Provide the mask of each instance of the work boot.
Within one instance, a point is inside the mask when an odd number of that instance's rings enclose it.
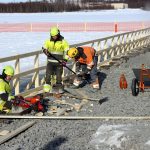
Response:
[[[64,86],[61,84],[56,84],[55,89],[55,93],[60,94],[64,93]]]
[[[61,94],[65,92],[64,89],[65,88],[59,88],[58,91],[59,94]]]
[[[97,77],[96,81],[91,84],[94,90],[95,89],[99,89],[100,88],[98,79]]]
[[[81,84],[81,79],[77,77],[77,78],[74,79],[73,84],[74,85],[77,87]]]

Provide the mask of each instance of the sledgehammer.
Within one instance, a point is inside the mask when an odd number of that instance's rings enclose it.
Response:
[[[62,66],[66,68],[70,71],[76,75],[77,75],[76,72],[75,72],[67,66],[62,63],[64,62],[62,62],[50,53],[47,51],[45,51],[47,50],[42,47],[42,49],[45,55],[49,56],[53,58],[59,62]]]

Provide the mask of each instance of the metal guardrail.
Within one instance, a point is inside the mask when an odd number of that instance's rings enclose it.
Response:
[[[139,30],[131,32],[124,33],[99,39],[89,41],[76,44],[70,45],[70,47],[74,47],[87,45],[93,47],[97,50],[98,58],[98,67],[110,62],[113,58],[123,55],[127,54],[126,53],[135,49],[138,49],[142,47],[148,46],[150,42],[150,28],[146,28],[146,29]],[[0,58],[0,63],[15,61],[15,67],[14,65],[15,70],[15,74],[13,78],[13,86],[15,89],[15,95],[16,95],[20,94],[27,95],[31,93],[42,89],[42,85],[44,82],[44,78],[40,79],[40,71],[46,70],[46,66],[40,66],[39,63],[39,57],[43,54],[41,50],[38,51],[32,52],[13,56],[2,58]],[[34,57],[34,68],[30,69],[26,71],[22,72],[20,70],[21,59],[30,57]],[[27,84],[23,92],[21,93],[20,92],[20,78],[23,77],[29,76],[30,74],[30,80]],[[65,77],[71,75],[69,74],[64,72],[63,76]],[[75,65],[73,65],[71,69],[75,70]]]

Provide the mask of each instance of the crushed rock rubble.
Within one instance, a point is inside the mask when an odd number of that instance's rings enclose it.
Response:
[[[136,150],[149,150],[150,148],[149,140],[150,134],[148,131],[150,130],[149,120],[112,120],[108,119],[98,120],[67,120],[35,119],[37,123],[27,130],[5,143],[0,145],[1,150],[39,150],[111,150],[127,150],[131,149]],[[89,101],[88,104],[81,108],[80,112],[73,111],[68,115],[75,116],[150,116],[150,93],[148,89],[143,93],[140,92],[137,97],[132,96],[131,89],[131,83],[134,76],[132,68],[140,68],[143,63],[148,68],[150,68],[150,51],[130,58],[122,63],[118,66],[114,65],[108,69],[101,69],[100,72],[101,84],[101,90],[97,91],[90,89],[88,84],[80,90],[84,90],[89,97],[98,98],[102,101],[101,103],[97,102]],[[124,133],[121,138],[127,140],[122,140],[119,146],[114,143],[112,144],[99,141],[94,140],[96,132],[100,126],[105,125],[123,125],[126,127],[132,124],[132,128],[136,131],[131,134],[127,134],[124,128],[125,135]],[[15,129],[30,120],[28,119],[13,119],[7,122],[0,121],[0,129]],[[119,89],[119,78],[122,73],[124,73],[128,83],[128,88],[124,90]],[[106,132],[109,133],[110,131]]]

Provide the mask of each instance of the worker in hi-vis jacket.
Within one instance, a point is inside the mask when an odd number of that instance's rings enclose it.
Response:
[[[69,46],[67,42],[64,38],[60,33],[59,29],[56,27],[52,27],[50,30],[50,39],[46,40],[43,47],[43,52],[47,55],[47,59],[46,76],[45,80],[46,84],[44,86],[44,91],[47,92],[51,92],[52,88],[51,81],[51,77],[54,75],[56,75],[56,83],[55,87],[57,88],[59,93],[62,93],[63,91],[62,76],[63,70],[63,66],[66,65],[67,59],[69,58],[66,54],[69,48]],[[57,59],[62,62],[63,63],[58,62]]]

